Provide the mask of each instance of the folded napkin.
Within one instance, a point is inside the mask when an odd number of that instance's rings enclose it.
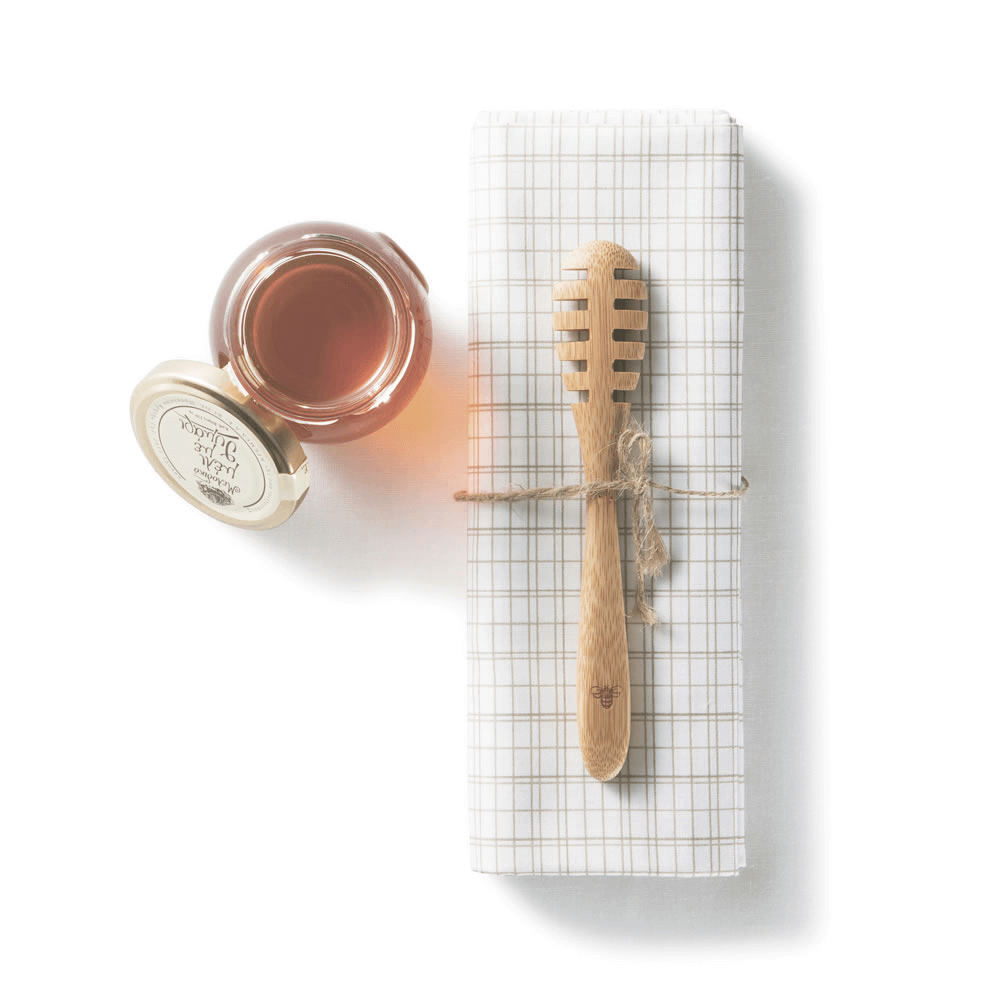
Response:
[[[671,498],[656,495],[655,519],[674,560],[654,585],[650,599],[662,625],[628,624],[632,707],[631,746],[619,777],[603,784],[587,775],[577,746],[575,665],[584,511],[581,499],[468,505],[469,775],[470,838],[473,869],[489,873],[703,875],[735,874],[744,864],[740,595],[740,500]],[[626,397],[653,440],[651,479],[685,489],[723,491],[739,486],[741,470],[740,409],[743,240],[743,163],[740,127],[724,111],[490,113],[480,115],[473,132],[469,346],[471,391],[469,491],[477,492],[581,482],[581,456],[568,392],[563,389],[551,321],[553,282],[580,276],[559,271],[562,258],[581,243],[601,238],[621,244],[635,256],[648,287],[649,330],[638,388]],[[634,583],[628,503],[619,504],[626,603]]]

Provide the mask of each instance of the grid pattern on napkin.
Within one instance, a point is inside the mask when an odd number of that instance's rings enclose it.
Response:
[[[744,863],[740,636],[740,502],[733,500],[657,499],[654,513],[674,560],[653,588],[651,602],[664,625],[628,625],[633,731],[626,765],[616,779],[602,784],[586,775],[576,741],[575,655],[583,536],[582,500],[468,505],[469,773],[470,838],[473,869],[490,873],[702,875],[735,874]],[[578,440],[561,371],[551,324],[553,282],[580,275],[559,270],[564,254],[590,239],[611,239],[632,251],[648,286],[649,329],[638,389],[628,395],[634,414],[653,437],[652,479],[683,488],[726,491],[739,484],[743,236],[743,167],[740,129],[725,112],[489,112],[474,126],[471,185],[469,490],[473,492],[580,482],[582,474]],[[626,594],[635,584],[626,503],[619,506]]]

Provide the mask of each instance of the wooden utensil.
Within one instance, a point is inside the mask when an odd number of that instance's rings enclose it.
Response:
[[[553,290],[553,301],[586,300],[586,309],[553,312],[553,331],[589,331],[589,338],[562,342],[556,347],[559,360],[585,362],[585,370],[563,373],[565,388],[587,393],[585,400],[572,404],[587,482],[614,480],[617,470],[617,440],[627,420],[631,404],[613,399],[613,391],[634,390],[640,373],[614,369],[615,361],[641,361],[645,352],[644,342],[614,339],[613,332],[647,329],[647,311],[616,308],[616,300],[646,300],[646,284],[641,280],[615,278],[615,269],[638,269],[638,263],[626,249],[609,241],[594,241],[578,247],[563,260],[562,270],[587,270],[587,279],[558,283]],[[587,499],[585,545],[582,570],[577,671],[577,715],[580,747],[587,770],[595,778],[604,782],[619,773],[627,755],[630,733],[630,680],[618,534],[617,502],[615,496],[603,495]]]

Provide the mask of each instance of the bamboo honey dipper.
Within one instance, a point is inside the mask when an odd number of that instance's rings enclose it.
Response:
[[[577,248],[563,260],[562,270],[587,270],[587,279],[561,282],[553,290],[553,301],[586,300],[587,309],[553,312],[553,331],[589,331],[589,338],[563,342],[556,346],[560,361],[584,361],[586,370],[563,373],[565,389],[588,393],[584,401],[572,403],[586,482],[607,482],[616,478],[617,440],[627,421],[631,404],[613,399],[613,392],[636,388],[639,372],[614,370],[615,361],[641,361],[645,352],[644,342],[614,339],[614,330],[646,330],[647,312],[641,309],[617,309],[616,300],[646,300],[646,284],[640,280],[615,278],[615,269],[637,270],[639,264],[626,249],[608,241],[592,241]],[[616,496],[605,494],[587,498],[585,546],[582,569],[577,670],[577,716],[580,747],[587,772],[602,782],[619,774],[627,754],[630,735],[630,679],[620,559]]]

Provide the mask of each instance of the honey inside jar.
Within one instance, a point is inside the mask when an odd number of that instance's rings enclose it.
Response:
[[[395,323],[391,295],[375,274],[335,253],[317,252],[295,256],[281,264],[258,284],[246,303],[243,321],[243,334],[250,360],[262,379],[280,393],[308,405],[320,406],[359,393],[376,378],[387,357]]]

